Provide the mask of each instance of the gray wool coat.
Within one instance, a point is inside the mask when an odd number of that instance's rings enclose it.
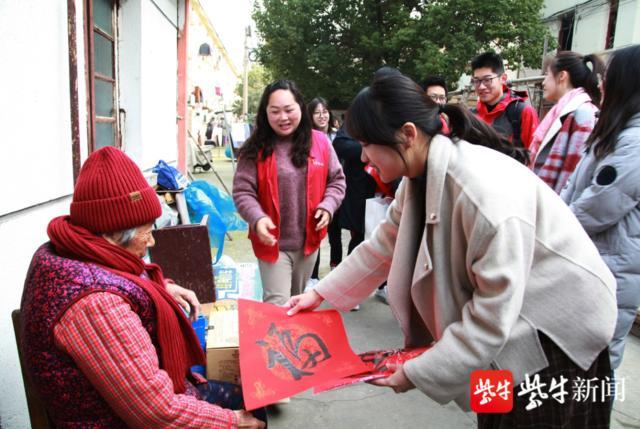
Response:
[[[585,154],[561,194],[562,199],[567,203],[595,244],[617,281],[617,294],[618,316],[614,337],[609,345],[612,368],[616,368],[620,365],[624,349],[624,340],[631,328],[640,304],[640,114],[635,114],[618,137],[614,151],[598,161],[592,151]]]

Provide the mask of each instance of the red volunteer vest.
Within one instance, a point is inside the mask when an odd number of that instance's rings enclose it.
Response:
[[[327,231],[326,227],[319,231],[315,230],[316,222],[314,218],[314,212],[324,197],[327,181],[330,156],[329,143],[325,135],[319,131],[312,129],[312,143],[307,164],[306,197],[306,219],[305,226],[304,255],[307,256],[319,248],[321,241],[326,235]],[[275,152],[265,160],[261,160],[260,153],[256,162],[258,190],[258,200],[263,210],[272,220],[277,228],[271,232],[278,240],[280,236],[280,210],[277,175],[277,162]],[[269,246],[261,243],[257,235],[250,228],[249,235],[256,257],[266,262],[275,263],[279,256],[279,245]]]

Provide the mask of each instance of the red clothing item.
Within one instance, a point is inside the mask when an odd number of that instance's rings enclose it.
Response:
[[[322,206],[328,184],[332,147],[325,134],[316,130],[312,130],[312,143],[307,162],[306,178],[303,189],[306,201],[306,206],[303,213],[304,217],[304,239],[303,250],[306,257],[319,248],[321,241],[327,233],[326,227],[319,231],[315,230],[317,222],[314,216],[316,210]],[[272,232],[276,239],[280,240],[281,224],[281,209],[276,156],[274,152],[264,161],[259,155],[256,165],[258,187],[257,192],[257,199],[262,209],[273,221],[276,227]],[[265,262],[273,263],[277,261],[279,256],[279,243],[273,246],[266,245],[261,242],[254,230],[250,229],[249,234],[256,257]]]
[[[519,98],[526,102],[526,98],[516,96],[505,86],[503,86],[505,96],[490,112],[485,104],[478,99],[476,115],[480,119],[490,125],[505,113],[506,107],[513,101]],[[521,140],[524,146],[528,149],[531,143],[535,131],[539,123],[539,120],[535,109],[528,103],[521,112],[520,120]],[[513,135],[508,138],[512,140]]]
[[[208,403],[188,394],[176,394],[168,374],[159,368],[158,356],[151,339],[127,301],[115,294],[99,292],[82,297],[68,309],[54,328],[54,340],[57,347],[69,355],[118,416],[132,428],[236,428],[238,422],[235,412]]]

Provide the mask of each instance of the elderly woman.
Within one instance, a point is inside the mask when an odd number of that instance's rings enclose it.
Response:
[[[56,427],[64,428],[79,427],[109,428],[132,427],[149,428],[222,428],[235,427],[262,428],[265,424],[246,411],[235,411],[201,400],[204,396],[221,398],[219,405],[240,406],[239,392],[231,390],[215,395],[230,387],[196,378],[190,373],[190,366],[204,363],[204,355],[189,321],[177,301],[190,304],[192,318],[198,314],[199,304],[193,293],[165,280],[159,266],[143,262],[146,249],[154,244],[151,227],[161,211],[157,197],[135,164],[120,150],[107,146],[93,153],[84,164],[75,187],[69,216],[58,217],[49,222],[48,233],[51,241],[41,246],[35,253],[26,279],[21,306],[23,332],[21,345],[28,372]]]

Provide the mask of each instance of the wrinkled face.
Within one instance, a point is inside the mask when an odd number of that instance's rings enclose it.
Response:
[[[368,144],[361,142],[362,147],[361,160],[375,169],[384,183],[389,183],[401,177],[407,173],[407,165],[401,155],[392,148],[388,146],[373,144]],[[402,154],[403,150],[402,144],[399,149]]]
[[[556,78],[551,71],[550,68],[546,68],[545,77],[542,83],[543,91],[543,97],[547,100],[553,102],[558,101],[561,96],[559,93],[558,83]]]
[[[145,255],[148,247],[152,247],[156,244],[154,238],[152,234],[153,224],[151,223],[139,227],[136,229],[136,233],[135,235],[124,248],[126,250],[138,257],[143,258]]]
[[[301,120],[301,109],[290,90],[275,90],[270,96],[267,106],[267,115],[269,124],[276,134],[280,137],[288,137],[292,135],[297,128]]]
[[[484,103],[490,105],[494,105],[499,102],[503,95],[503,89],[502,85],[506,82],[506,74],[499,75],[493,72],[490,67],[482,67],[474,70],[472,80],[475,90],[480,100]]]
[[[313,119],[314,128],[319,129],[325,131],[328,129],[329,123],[329,117],[330,119],[329,110],[322,104],[318,104],[313,112],[312,121]]]
[[[435,103],[443,105],[447,103],[446,90],[441,86],[435,85],[427,87],[426,92],[427,96],[431,98]]]

